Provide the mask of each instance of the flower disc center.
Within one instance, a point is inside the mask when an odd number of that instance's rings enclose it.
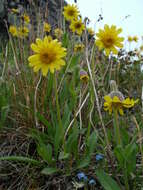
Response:
[[[71,10],[68,11],[68,15],[71,16],[73,16],[75,12],[75,11],[71,9]]]
[[[46,64],[50,64],[54,61],[56,56],[55,52],[49,52],[51,53],[47,52],[43,52],[40,56],[41,62],[45,63]]]
[[[76,29],[80,29],[81,27],[81,23],[76,23],[75,27]]]
[[[104,43],[107,48],[112,46],[114,43],[114,39],[111,37],[106,39],[105,38]]]

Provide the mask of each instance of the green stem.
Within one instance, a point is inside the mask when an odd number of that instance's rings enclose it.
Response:
[[[142,133],[139,125],[137,121],[135,116],[131,117],[133,118],[133,122],[135,123],[138,133],[138,138],[141,139],[142,139]],[[143,166],[143,155],[142,142],[143,141],[139,140],[139,146],[141,154],[141,158],[142,168]]]
[[[56,101],[57,115],[60,128],[62,128],[62,122],[61,117],[60,108],[59,104],[58,97],[57,84],[56,75],[55,73],[54,79],[54,83],[55,93]]]
[[[120,131],[118,119],[118,114],[117,109],[115,109],[113,110],[114,114],[114,118],[113,119],[114,123],[114,127],[115,139],[117,145],[121,145],[122,143],[121,142]]]
[[[86,139],[88,139],[90,135],[91,127],[91,123],[90,122],[88,123],[87,132]]]
[[[125,186],[126,190],[129,190],[128,177],[127,172],[127,168],[125,166],[123,173],[124,171],[124,178]]]
[[[41,72],[40,75],[40,76],[35,89],[34,98],[34,114],[36,127],[38,128],[39,125],[37,117],[37,111],[38,113],[37,106],[37,95],[39,86],[41,82],[42,76]]]
[[[56,156],[58,155],[58,151],[59,147],[61,144],[62,143],[64,149],[65,145],[65,144],[63,136],[64,133],[62,132],[64,132],[63,129],[61,117],[60,107],[58,97],[57,83],[56,74],[55,72],[54,79],[54,85],[55,91],[56,105],[57,115],[59,126],[56,126],[59,128],[55,130],[57,131],[56,133],[56,137],[55,141],[56,139],[55,148],[55,152]]]

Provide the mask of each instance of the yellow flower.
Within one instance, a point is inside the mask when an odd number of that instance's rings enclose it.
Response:
[[[12,8],[11,11],[12,13],[17,14],[19,13],[19,10],[14,8]]]
[[[11,36],[15,36],[14,37],[18,35],[18,32],[16,27],[12,25],[9,27],[9,32],[13,35]]]
[[[143,51],[143,45],[140,46],[140,51]]]
[[[115,54],[118,54],[117,46],[118,48],[122,48],[123,46],[122,41],[123,43],[124,38],[122,37],[117,36],[122,32],[122,29],[121,28],[117,29],[115,25],[113,25],[110,27],[107,25],[105,25],[104,28],[104,30],[100,29],[98,34],[97,32],[96,36],[98,37],[98,38],[95,43],[96,43],[96,44],[99,48],[100,50],[103,49],[105,50],[106,55],[109,55],[110,53],[111,52]]]
[[[74,51],[75,53],[83,51],[84,47],[85,47],[84,44],[80,43],[78,44],[76,44],[74,48]]]
[[[50,32],[51,30],[51,25],[45,22],[44,25],[44,32]]]
[[[94,30],[92,28],[88,28],[87,30],[90,36],[94,36],[95,34]]]
[[[71,24],[70,25],[70,29],[73,31],[71,32],[75,32],[79,35],[83,34],[82,33],[85,29],[85,25],[83,24],[81,19],[77,20],[72,20]]]
[[[74,19],[77,19],[79,14],[79,12],[77,6],[72,4],[73,5],[70,5],[64,6],[64,9],[63,14],[66,20],[70,21]]]
[[[137,36],[133,36],[133,40],[134,42],[138,42],[138,37]]]
[[[54,73],[55,69],[58,70],[62,69],[61,68],[61,66],[65,65],[65,61],[63,59],[66,55],[66,49],[61,46],[61,43],[56,40],[52,40],[52,39],[46,36],[43,40],[42,40],[38,38],[36,39],[36,43],[32,43],[31,46],[31,47],[35,54],[29,57],[28,59],[30,67],[33,67],[34,72],[38,72],[41,69],[43,76],[46,76],[49,70],[52,73]]]
[[[133,101],[135,100],[128,98],[127,98],[123,100],[120,100],[119,97],[115,96],[112,98],[108,95],[107,95],[105,96],[104,97],[104,101],[105,99],[104,105],[104,109],[105,111],[109,111],[109,114],[111,114],[113,110],[119,111],[120,115],[123,115],[124,114],[123,109],[124,108],[130,108],[134,106],[138,101],[138,100]]]
[[[23,26],[22,26],[18,28],[18,37],[23,38],[28,36],[29,30],[27,27]]]
[[[30,23],[30,19],[28,15],[27,14],[23,14],[25,15],[22,15],[22,18],[26,24],[29,24]]]
[[[127,98],[122,101],[123,105],[125,108],[129,108],[134,107],[135,104],[138,103],[139,100],[137,100],[139,99],[135,100],[129,98]]]
[[[54,33],[55,37],[59,39],[59,37],[60,39],[63,34],[63,32],[60,28],[56,28],[54,31]]]
[[[84,82],[85,83],[87,83],[89,79],[89,77],[86,71],[82,70],[80,72],[80,80]]]
[[[128,42],[132,42],[133,40],[134,39],[130,36],[128,36]]]

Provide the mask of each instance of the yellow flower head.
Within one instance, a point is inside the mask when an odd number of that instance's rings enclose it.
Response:
[[[85,83],[87,83],[89,79],[89,77],[86,71],[82,70],[80,72],[80,80]]]
[[[70,21],[74,19],[77,19],[79,14],[79,13],[78,9],[76,5],[73,4],[71,5],[64,6],[64,9],[63,14],[66,20]]]
[[[111,51],[114,54],[118,54],[117,46],[118,48],[122,48],[123,47],[123,43],[122,43],[124,39],[123,37],[119,37],[118,35],[122,32],[122,29],[121,28],[117,29],[115,25],[113,25],[110,27],[107,25],[105,25],[104,28],[104,30],[100,29],[98,34],[97,32],[96,36],[98,37],[98,38],[95,43],[96,43],[96,44],[99,48],[100,50],[103,49],[105,50],[106,55],[109,55]]]
[[[135,100],[128,98],[127,98],[122,101],[123,105],[125,108],[129,108],[134,107],[135,104],[138,103],[139,99]]]
[[[44,25],[44,32],[50,32],[51,30],[51,25],[45,22]]]
[[[29,33],[29,29],[27,27],[23,26],[22,26],[18,28],[18,37],[22,38],[27,37]]]
[[[134,42],[138,42],[138,37],[137,36],[133,36],[133,40]]]
[[[27,14],[23,14],[25,15],[21,15],[23,16],[21,17],[27,25],[28,24],[30,23],[30,19],[28,15]]]
[[[61,43],[56,40],[52,40],[52,39],[46,36],[43,40],[42,40],[38,38],[36,39],[36,43],[32,43],[31,46],[31,47],[35,54],[29,57],[28,59],[30,67],[33,67],[34,72],[38,72],[41,69],[43,76],[46,76],[49,70],[52,73],[54,73],[55,69],[58,70],[62,69],[61,68],[61,66],[65,65],[65,61],[63,59],[66,55],[66,49],[61,46]]]
[[[140,46],[140,51],[142,51],[143,53],[143,45]]]
[[[72,32],[75,32],[79,35],[81,35],[84,30],[85,30],[85,26],[82,21],[81,19],[76,19],[78,20],[72,20],[71,24],[70,25],[70,30],[71,28]]]
[[[128,42],[132,42],[133,41],[133,37],[129,36],[128,37]]]
[[[94,36],[95,34],[94,30],[92,28],[88,28],[87,30],[90,36]]]
[[[58,39],[62,37],[63,33],[63,32],[60,28],[56,28],[54,31],[54,34],[57,39],[58,37]]]
[[[12,13],[17,14],[19,13],[19,10],[14,8],[12,8],[11,11]]]
[[[11,25],[9,28],[9,32],[13,35],[12,36],[16,37],[18,34],[17,28],[15,26]]]
[[[75,53],[83,51],[84,47],[85,47],[84,44],[80,43],[78,44],[76,44],[74,48],[74,51]]]
[[[112,99],[111,96],[107,95],[105,96],[104,97],[104,101],[105,99],[104,105],[104,109],[105,111],[109,111],[109,114],[111,114],[113,110],[119,111],[120,115],[123,115],[124,114],[123,109],[124,108],[129,108],[134,107],[134,105],[139,101],[137,100],[134,101],[133,99],[127,98],[123,100],[119,100],[121,99],[117,96],[114,96]]]

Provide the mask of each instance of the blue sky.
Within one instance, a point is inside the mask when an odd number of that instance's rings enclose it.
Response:
[[[90,24],[94,29],[95,27],[95,32],[97,32],[99,28],[103,28],[104,24],[108,24],[111,25],[113,24],[119,27],[122,27],[123,31],[122,36],[126,37],[129,35],[136,35],[140,38],[140,42],[141,44],[141,36],[143,36],[143,0],[77,0],[77,4],[81,13],[83,17],[87,16],[91,20],[91,24]],[[99,23],[94,24],[97,21],[99,13],[100,15],[101,13],[104,19]],[[67,0],[70,4],[74,3],[74,0]],[[127,17],[126,19],[124,18]]]

